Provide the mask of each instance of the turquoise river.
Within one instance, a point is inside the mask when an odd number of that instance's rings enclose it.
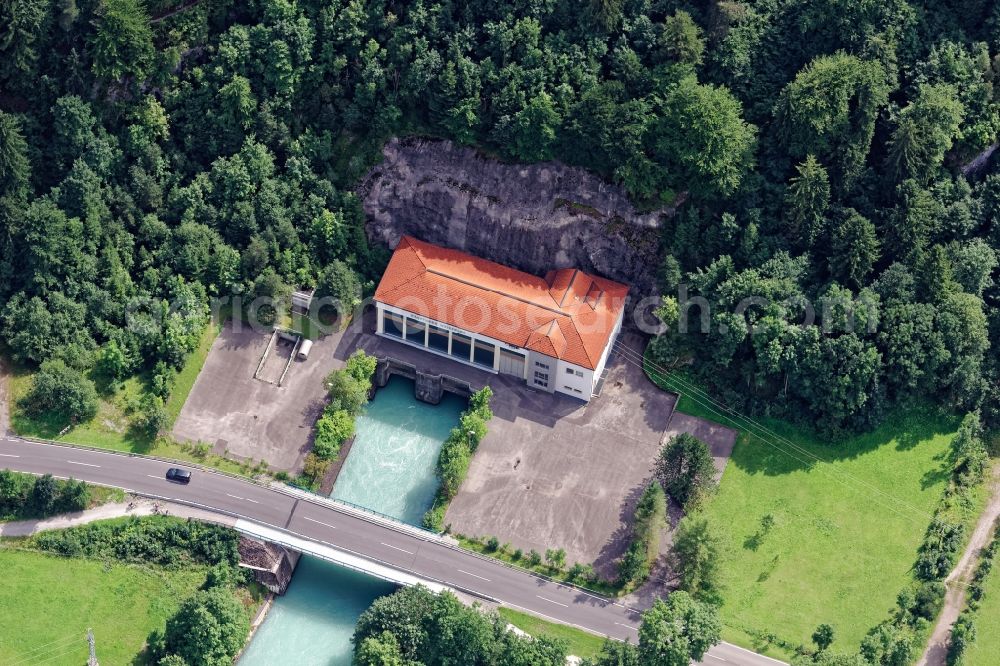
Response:
[[[437,486],[434,467],[441,446],[465,406],[465,401],[446,393],[440,405],[432,406],[415,400],[412,381],[396,377],[380,390],[357,421],[357,436],[334,488],[331,497],[360,505],[414,525],[419,525],[423,513],[430,507]],[[286,594],[277,598],[268,615],[239,661],[239,666],[350,666],[352,654],[351,638],[358,616],[378,597],[392,592],[395,587],[382,581],[309,557],[302,557]]]

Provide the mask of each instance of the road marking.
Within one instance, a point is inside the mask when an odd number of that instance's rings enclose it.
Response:
[[[461,569],[456,569],[458,572],[477,578],[486,582],[491,582],[490,579],[483,577]]]
[[[314,519],[307,517],[304,516],[303,519],[306,520],[323,525],[332,529],[337,529],[336,527],[330,524]]]
[[[11,454],[0,454],[0,456],[5,457],[15,458],[19,458],[20,457],[19,455]]]
[[[555,601],[539,595],[536,595],[537,597],[538,598],[551,603],[564,607],[568,607],[568,605],[560,602]]]
[[[72,464],[91,467],[99,468],[101,466],[100,465],[88,463],[69,460],[65,462]]]
[[[163,477],[156,475],[148,474],[145,476],[148,476],[150,478],[159,479]]]
[[[238,496],[227,493],[224,493],[229,497],[243,501],[254,503],[256,504],[259,503],[257,500],[255,500]]]
[[[703,655],[705,656],[715,660],[727,663],[729,663],[729,660],[710,654],[705,653],[707,654]]]
[[[412,552],[380,541],[381,545],[412,555],[416,554]]]
[[[616,625],[624,627],[633,631],[638,632],[638,629],[630,625],[622,624],[624,623],[615,622]]]

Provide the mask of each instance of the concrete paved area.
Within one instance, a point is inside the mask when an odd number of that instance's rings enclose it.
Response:
[[[690,433],[708,445],[711,451],[716,470],[716,481],[720,480],[726,464],[731,456],[737,437],[737,432],[732,429],[701,418],[681,413],[675,412],[664,435],[664,442],[679,433]]]
[[[736,440],[735,431],[702,419],[674,412],[676,397],[653,386],[639,367],[616,354],[610,359],[599,397],[588,403],[563,395],[534,390],[521,380],[488,372],[371,333],[375,325],[370,315],[343,336],[335,356],[342,359],[358,348],[380,357],[392,357],[425,372],[448,375],[468,383],[474,390],[489,384],[493,391],[493,420],[472,461],[468,475],[444,518],[453,532],[471,536],[493,536],[523,551],[565,548],[568,562],[593,563],[598,572],[612,578],[616,573],[616,561],[628,546],[635,504],[652,475],[652,466],[666,437],[687,431],[709,444],[720,476]],[[639,338],[625,340],[632,348],[641,349],[645,343]]]
[[[173,428],[173,435],[178,439],[211,444],[216,452],[247,459],[263,460],[276,470],[297,470],[310,446],[312,427],[325,405],[324,377],[341,364],[333,355],[342,336],[335,334],[316,340],[307,361],[293,360],[282,387],[253,378],[270,334],[256,331],[245,325],[238,328],[228,321],[213,345],[205,364]]]
[[[467,479],[449,507],[445,521],[455,532],[473,536],[497,536],[501,542],[510,542],[513,547],[543,553],[548,548],[565,548],[568,562],[592,563],[604,575],[614,575],[614,561],[627,547],[635,504],[651,476],[652,464],[658,452],[677,398],[654,387],[637,367],[612,356],[601,396],[587,405],[571,398],[536,392],[523,385],[495,391],[493,420],[473,459]]]

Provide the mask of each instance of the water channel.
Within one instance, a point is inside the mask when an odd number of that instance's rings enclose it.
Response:
[[[440,447],[466,405],[465,401],[449,394],[436,407],[415,400],[413,381],[394,376],[385,387],[380,389],[357,422],[357,436],[333,490],[331,497],[354,503],[418,526],[423,514],[431,505],[437,485],[434,468]],[[239,666],[273,666],[287,664],[298,666],[350,666],[353,647],[350,641],[357,618],[377,597],[391,593],[395,587],[379,580],[303,555],[286,594],[278,598],[239,662]]]

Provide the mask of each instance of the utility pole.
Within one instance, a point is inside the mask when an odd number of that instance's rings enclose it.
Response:
[[[87,637],[89,648],[89,658],[86,666],[100,666],[96,657],[95,641],[92,629],[88,628]]]

